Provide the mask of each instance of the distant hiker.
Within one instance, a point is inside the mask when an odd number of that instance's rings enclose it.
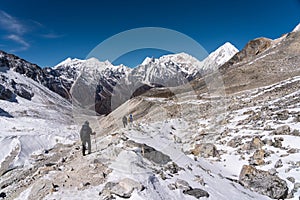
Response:
[[[133,115],[131,113],[128,118],[129,126],[131,129],[132,127],[133,119]]]
[[[127,117],[125,116],[123,116],[122,120],[124,127],[124,129],[127,125]]]
[[[129,122],[132,123],[133,121],[133,115],[131,113],[129,116]]]
[[[93,132],[89,125],[89,123],[90,122],[86,121],[85,122],[82,126],[81,130],[80,131],[80,136],[82,144],[82,150],[83,156],[85,156],[85,152],[87,148],[86,144],[87,145],[88,143],[88,154],[92,153],[91,152],[91,139],[90,135],[95,135],[95,132]]]

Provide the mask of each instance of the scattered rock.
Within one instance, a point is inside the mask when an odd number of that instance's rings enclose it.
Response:
[[[113,182],[109,182],[104,186],[103,190],[99,193],[102,198],[110,199],[112,198],[112,194],[114,194],[120,197],[125,198],[130,198],[132,193],[135,189],[139,191],[142,191],[144,187],[139,183],[133,180],[128,178],[124,178],[117,183]]]
[[[207,185],[206,184],[204,181],[204,180],[201,176],[197,175],[196,175],[195,176],[194,182],[195,181],[199,183],[203,186]]]
[[[300,183],[299,182],[295,182],[297,183],[294,183],[294,187],[292,191],[295,193],[297,192],[300,187]]]
[[[282,126],[281,126],[277,128],[276,129],[276,130],[271,133],[274,135],[289,135],[291,131],[290,127],[288,125],[284,125]]]
[[[272,168],[267,171],[272,175],[276,175],[278,173],[275,168]]]
[[[201,144],[196,144],[196,147],[192,150],[192,154],[198,156],[205,157],[203,158],[214,157],[219,156],[219,154],[215,145],[211,143],[203,143]]]
[[[172,183],[168,185],[168,188],[171,190],[175,190],[176,189],[176,185],[173,183]]]
[[[267,131],[273,131],[274,129],[269,125],[268,125],[264,127],[264,130]]]
[[[297,114],[294,118],[294,122],[300,122],[300,114]]]
[[[242,138],[238,136],[235,137],[228,142],[227,145],[228,146],[235,148],[243,144],[242,142]]]
[[[276,113],[277,115],[277,119],[280,120],[287,120],[289,117],[289,112],[286,110],[284,110]]]
[[[290,149],[286,152],[290,154],[298,153],[299,151],[299,149],[293,148]]]
[[[209,197],[209,193],[204,190],[199,188],[194,188],[196,189],[192,189],[185,191],[183,191],[183,193],[189,195],[193,196],[198,199],[200,199],[202,197]]]
[[[280,199],[285,198],[288,194],[288,189],[286,181],[285,181],[281,179],[277,176],[276,175],[272,175],[268,172],[267,171],[259,170],[252,166],[248,165],[244,165],[241,171],[239,178],[239,182],[245,187],[259,193],[271,197],[269,198]]]
[[[188,183],[188,182],[185,181],[181,179],[177,179],[175,183],[175,187],[178,189],[183,190],[183,192],[191,189],[191,188]]]
[[[283,166],[282,160],[280,159],[275,163],[274,167],[277,168],[279,168]]]
[[[5,198],[6,197],[6,193],[2,192],[0,194],[0,198]]]
[[[170,162],[172,163],[168,163],[164,168],[164,171],[168,171],[172,174],[177,174],[180,170],[184,170],[185,169],[180,167],[174,162]]]
[[[267,139],[267,138],[263,140],[263,143],[267,145],[272,146],[273,142],[272,139]]]
[[[295,178],[293,177],[287,177],[287,181],[288,179],[291,183],[295,183]]]
[[[259,137],[255,137],[255,139],[254,137],[250,143],[250,148],[253,149],[261,149],[264,144]]]
[[[253,155],[254,156],[250,157],[249,163],[252,165],[263,165],[265,163],[264,159],[265,155],[265,151],[261,149],[260,150],[256,150]]]
[[[281,148],[282,146],[282,141],[285,140],[281,137],[277,137],[273,139],[275,140],[274,141],[272,145],[273,146],[276,148]]]
[[[300,134],[299,130],[295,129],[291,132],[291,135],[296,136],[300,136]]]

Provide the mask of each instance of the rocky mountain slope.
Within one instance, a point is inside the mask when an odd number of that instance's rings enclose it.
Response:
[[[299,31],[296,27],[294,31],[276,40],[261,38],[249,42],[244,49],[227,61],[220,62],[219,72],[209,70],[205,73],[194,73],[193,69],[194,63],[202,64],[185,54],[166,56],[159,59],[146,59],[142,64],[140,69],[129,69],[123,66],[113,67],[110,63],[93,60],[67,60],[48,72],[31,73],[28,69],[23,74],[32,74],[34,80],[15,72],[16,67],[10,69],[6,67],[1,67],[1,133],[2,155],[0,186],[0,198],[11,199],[173,199],[289,199],[298,200],[300,195],[300,151],[299,147],[300,137],[300,101],[299,96],[300,80],[299,69],[300,45]],[[120,94],[110,96],[110,106],[126,101],[106,116],[86,116],[84,110],[73,109],[78,104],[86,108],[92,108],[95,103],[94,93],[95,89],[101,97],[105,94],[111,94],[110,87]],[[38,77],[47,76],[51,71],[53,80],[72,83],[69,93],[74,97],[72,115],[70,103],[40,84]],[[82,157],[80,144],[75,134],[80,130],[78,126],[87,117],[97,134],[92,143],[92,154]],[[188,74],[195,74],[195,79],[189,82],[180,82],[179,86],[162,84],[158,87],[150,88],[159,81],[153,74],[157,73],[160,65],[164,73],[171,76],[174,68],[187,73],[180,74],[188,80]],[[136,74],[143,84],[128,88],[130,98],[117,89],[119,83],[131,83],[130,74]],[[134,122],[123,128],[122,116],[134,115]],[[219,58],[226,57],[226,48],[210,56]],[[102,73],[107,73],[102,83],[106,83],[105,87],[99,87],[98,81]],[[74,144],[64,144],[64,135]],[[86,101],[81,100],[81,91],[85,91]],[[151,75],[147,76],[140,73],[142,68]],[[79,70],[87,72],[78,74],[73,71]],[[24,61],[17,59],[15,66]],[[77,81],[71,81],[75,76]],[[111,68],[117,71],[112,73]],[[145,89],[144,84],[150,87]],[[32,124],[36,126],[31,130]]]

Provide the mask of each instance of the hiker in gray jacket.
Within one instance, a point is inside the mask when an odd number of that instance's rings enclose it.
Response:
[[[124,128],[127,126],[127,117],[125,116],[123,116],[122,120]]]
[[[93,132],[89,125],[89,123],[90,122],[86,121],[85,122],[82,126],[81,130],[80,131],[80,136],[82,144],[82,150],[83,156],[85,156],[85,152],[87,148],[87,146],[86,146],[88,143],[88,154],[92,153],[91,152],[91,135],[95,135],[95,132]]]

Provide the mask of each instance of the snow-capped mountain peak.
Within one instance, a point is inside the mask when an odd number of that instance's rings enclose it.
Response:
[[[146,65],[150,63],[150,62],[154,62],[155,60],[155,58],[151,57],[153,58],[148,57],[147,56],[141,64],[142,65]]]
[[[68,58],[59,63],[55,66],[52,68],[55,69],[61,66],[66,66],[75,65],[77,63],[82,63],[84,60],[79,59],[75,58],[71,59],[73,58],[68,57]]]
[[[209,55],[203,62],[203,69],[206,70],[214,70],[218,68],[218,67],[222,65],[235,55],[239,51],[235,46],[228,42],[227,42],[221,46],[216,50]]]
[[[230,43],[228,42],[226,42],[226,43],[210,54],[209,57],[211,60],[215,60],[218,65],[222,65],[223,64],[227,61],[235,54],[238,52],[238,49]]]

